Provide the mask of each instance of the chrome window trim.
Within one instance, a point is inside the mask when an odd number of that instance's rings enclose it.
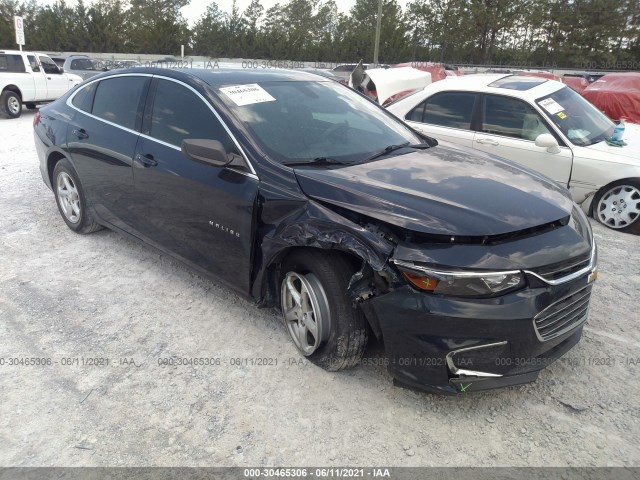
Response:
[[[391,261],[398,266],[429,274],[442,275],[446,275],[460,278],[481,277],[515,274],[522,272],[519,270],[486,272],[472,271],[450,272],[437,270],[413,264],[415,263],[405,261],[392,259]],[[521,270],[526,274],[532,275],[548,285],[557,286],[576,279],[588,273],[593,273],[597,267],[596,262],[597,245],[593,239],[590,263],[583,268],[566,276],[553,280],[549,280],[536,273],[529,270]]]
[[[167,77],[153,74],[143,73],[127,73],[114,75],[89,81],[70,95],[67,99],[66,104],[71,108],[94,119],[105,123],[133,134],[138,135],[144,138],[161,144],[181,152],[181,148],[150,136],[107,120],[75,107],[72,102],[74,98],[79,92],[93,83],[108,79],[122,77],[148,77],[165,79],[182,85],[192,91],[209,107],[239,150],[244,160],[252,172],[244,172],[233,169],[236,172],[258,180],[260,180],[253,166],[249,161],[244,151],[235,137],[231,132],[228,127],[208,101],[198,92],[188,85],[181,81]]]

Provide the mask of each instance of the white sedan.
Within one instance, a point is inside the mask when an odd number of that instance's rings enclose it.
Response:
[[[627,124],[623,139],[626,146],[612,146],[604,140],[612,135],[615,124],[576,92],[559,82],[536,77],[499,74],[462,76],[431,84],[420,91],[389,105],[388,110],[418,131],[435,138],[503,157],[542,173],[569,189],[574,200],[589,214],[610,228],[640,233],[640,125]]]

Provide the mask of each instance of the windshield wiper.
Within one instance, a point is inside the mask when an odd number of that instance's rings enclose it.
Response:
[[[388,154],[396,150],[404,148],[427,149],[433,147],[428,143],[409,144],[407,141],[406,143],[398,145],[391,145],[387,146],[384,150],[373,155],[367,158],[364,162],[367,162]]]
[[[306,166],[329,165],[347,165],[353,162],[343,161],[338,160],[328,157],[317,157],[309,160],[298,160],[288,161],[282,162],[283,165],[290,166]]]

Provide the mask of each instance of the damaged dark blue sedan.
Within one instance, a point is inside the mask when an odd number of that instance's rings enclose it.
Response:
[[[444,393],[469,392],[533,381],[541,370],[578,343],[588,314],[591,291],[596,274],[596,247],[588,221],[565,190],[540,175],[509,162],[438,142],[416,132],[361,95],[333,81],[302,72],[284,71],[142,69],[106,73],[91,79],[35,114],[34,129],[43,180],[53,191],[64,222],[77,233],[88,233],[104,227],[138,238],[228,285],[260,306],[279,308],[291,339],[304,357],[331,371],[359,364],[370,336],[383,340],[390,370],[399,384]]]

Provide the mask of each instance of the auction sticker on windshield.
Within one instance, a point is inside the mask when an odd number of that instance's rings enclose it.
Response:
[[[238,106],[242,106],[273,101],[277,100],[273,97],[261,87],[257,84],[245,84],[247,85],[242,85],[220,88],[220,91],[228,97]]]
[[[539,105],[552,115],[562,111],[565,109],[553,99],[549,98],[539,102]]]

